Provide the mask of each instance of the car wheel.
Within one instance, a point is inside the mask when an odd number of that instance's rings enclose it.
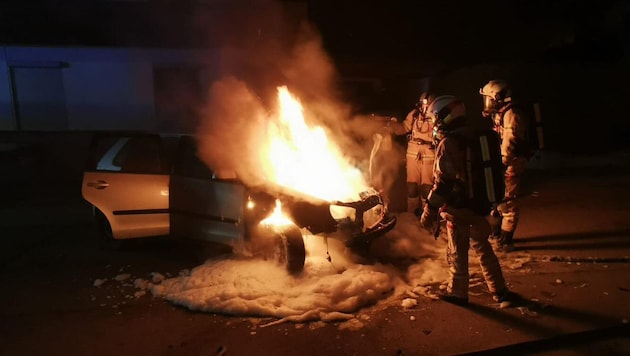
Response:
[[[285,267],[288,272],[292,274],[300,273],[304,267],[306,253],[304,242],[301,231],[296,225],[291,225],[287,226],[259,226],[257,233],[256,244],[262,253],[263,258],[274,260]]]
[[[280,229],[277,240],[279,252],[279,262],[286,267],[289,273],[298,273],[303,270],[305,261],[305,247],[302,234],[299,228],[294,225]]]
[[[96,213],[96,219],[98,239],[99,247],[110,250],[117,250],[123,247],[124,243],[124,240],[118,240],[114,238],[112,229],[110,224],[108,220],[102,212],[98,211]]]

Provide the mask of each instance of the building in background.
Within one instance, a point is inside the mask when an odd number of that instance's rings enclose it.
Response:
[[[0,12],[0,81],[0,131],[39,132],[114,130],[189,131],[194,129],[207,89],[221,74],[227,51],[230,58],[245,58],[249,62],[262,61],[267,57],[263,51],[271,49],[278,41],[285,44],[294,41],[298,29],[309,16],[309,3],[305,1],[190,0],[174,2],[130,0],[131,1],[43,2],[36,5],[24,3],[4,4]],[[340,69],[339,85],[351,104],[361,111],[391,111],[397,107],[406,108],[408,99],[416,95],[417,66],[401,66],[400,62],[385,64],[354,58],[336,62]],[[412,88],[413,94],[402,93],[408,88]]]
[[[219,75],[221,55],[230,52],[232,57],[252,39],[257,40],[275,36],[282,29],[276,23],[294,26],[304,14],[305,8],[298,3],[288,3],[279,9],[267,10],[276,15],[254,22],[251,16],[263,15],[262,4],[254,6],[248,1],[133,1],[54,1],[32,4],[21,2],[6,2],[0,9],[0,67],[0,131],[40,132],[116,130],[191,131],[194,127],[206,91]]]
[[[1,47],[0,52],[0,121],[0,130],[33,131],[53,131],[126,130],[189,131],[195,123],[195,111],[201,103],[204,90],[217,75],[217,52],[210,50],[117,48],[22,47]]]

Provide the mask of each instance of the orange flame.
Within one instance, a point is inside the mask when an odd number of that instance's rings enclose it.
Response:
[[[305,123],[302,105],[289,91],[286,86],[278,87],[278,94],[280,109],[278,121],[272,121],[269,126],[269,147],[267,152],[261,152],[265,157],[260,161],[268,163],[268,167],[263,167],[267,172],[268,178],[275,183],[301,193],[331,202],[336,200],[343,201],[359,200],[359,193],[368,189],[364,176],[356,167],[352,166],[335,144],[329,141],[323,128],[319,126],[310,127]]]
[[[282,211],[281,202],[278,200],[276,200],[276,206],[273,212],[266,218],[259,223],[263,225],[280,226],[290,225],[293,223],[290,218],[285,215]]]

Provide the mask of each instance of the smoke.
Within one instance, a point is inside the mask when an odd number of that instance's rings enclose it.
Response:
[[[372,136],[382,128],[382,122],[366,116],[352,116],[353,104],[345,100],[339,85],[339,76],[333,61],[324,49],[321,37],[315,27],[304,18],[299,21],[288,15],[280,2],[264,0],[235,12],[233,18],[222,19],[226,26],[221,35],[238,45],[234,47],[226,45],[221,49],[220,77],[210,86],[196,135],[199,143],[199,153],[202,160],[215,170],[233,170],[246,185],[258,185],[261,181],[260,145],[265,133],[265,122],[273,119],[277,104],[277,87],[284,85],[301,101],[307,125],[323,127],[330,141],[338,145],[350,163],[356,165],[367,175],[370,152],[374,142]],[[395,159],[381,159],[378,173],[380,185],[384,182],[392,183],[398,171]],[[384,145],[379,157],[400,154]],[[244,24],[244,29],[226,25],[235,23]]]
[[[259,99],[244,82],[233,77],[227,77],[222,80],[214,83],[209,91],[209,100],[197,133],[199,156],[204,162],[216,172],[234,172],[243,181],[253,185],[259,185],[261,177],[255,170],[259,166],[256,155],[252,154],[260,144],[261,136],[257,134],[265,131],[264,122],[267,117],[266,111]]]

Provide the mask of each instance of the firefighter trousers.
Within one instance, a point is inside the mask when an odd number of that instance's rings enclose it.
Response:
[[[493,293],[507,289],[499,261],[493,250],[488,238],[490,231],[490,225],[486,217],[481,216],[468,209],[461,209],[447,208],[441,215],[446,221],[448,239],[447,252],[447,260],[449,267],[449,278],[447,292],[457,297],[468,298],[469,280],[469,252],[471,247],[479,257],[482,273],[489,292]]]
[[[505,186],[505,201],[499,205],[497,209],[501,217],[500,226],[502,231],[514,233],[518,225],[520,214],[520,208],[518,199],[520,196],[521,182],[521,178],[525,170],[527,162],[526,158],[518,158],[506,167],[504,178]]]
[[[407,192],[408,204],[408,212],[413,212],[417,209],[422,210],[424,203],[431,188],[433,180],[433,168],[435,156],[434,151],[429,144],[421,144],[411,141],[408,144],[408,149],[406,155]]]

